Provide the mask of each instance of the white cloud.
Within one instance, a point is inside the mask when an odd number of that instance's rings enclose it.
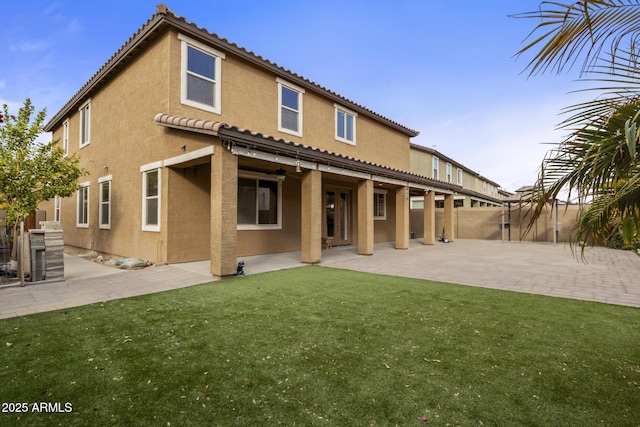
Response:
[[[83,27],[78,19],[74,18],[70,20],[70,21],[66,28],[66,31],[71,34],[77,34],[83,31]]]
[[[511,192],[524,185],[530,185],[535,182],[541,163],[551,146],[547,143],[560,143],[566,133],[555,128],[561,119],[558,114],[562,107],[566,106],[565,97],[551,98],[543,96],[537,98],[528,97],[517,100],[511,100],[503,104],[491,104],[484,107],[465,108],[464,113],[459,114],[443,112],[436,115],[432,111],[423,111],[412,119],[413,123],[420,123],[421,135],[413,139],[414,143],[430,147],[435,146],[436,150],[497,183]]]
[[[64,3],[59,1],[54,1],[49,7],[44,10],[44,16],[49,16],[53,14],[58,10],[63,8],[64,7]]]
[[[49,44],[45,42],[37,42],[25,41],[18,44],[11,45],[10,50],[12,52],[20,52],[29,53],[33,52],[42,51],[48,48]]]

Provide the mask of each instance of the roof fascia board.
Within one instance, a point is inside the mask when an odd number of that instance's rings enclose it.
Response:
[[[45,131],[50,131],[72,110],[75,105],[85,97],[105,78],[142,42],[146,40],[149,35],[165,24],[172,26],[176,30],[187,34],[197,39],[203,40],[221,49],[236,55],[252,63],[261,68],[266,69],[278,76],[292,81],[301,86],[317,92],[333,101],[384,124],[411,137],[419,135],[418,131],[413,130],[380,115],[340,96],[289,71],[240,47],[234,43],[224,40],[193,24],[170,13],[157,13],[116,52],[66,104],[54,116],[45,126]]]
[[[466,172],[474,176],[479,177],[479,173],[472,170],[455,160],[449,157],[434,149],[427,147],[422,146],[418,144],[412,143],[410,145],[410,149],[412,149],[434,155],[440,159],[448,162],[457,167],[462,169]]]
[[[500,184],[489,179],[472,170],[451,158],[445,155],[434,149],[417,144],[411,143],[409,148],[419,151],[434,155],[435,156],[442,160],[445,160],[455,166],[463,169],[463,170],[477,178],[481,179],[497,187],[500,187]]]
[[[308,147],[298,146],[283,141],[279,142],[259,135],[251,135],[232,128],[219,128],[218,135],[221,139],[249,145],[262,150],[266,149],[280,154],[292,156],[301,161],[306,160],[312,163],[322,162],[334,167],[369,175],[376,175],[380,177],[388,177],[404,184],[410,183],[421,184],[439,190],[461,191],[463,187],[452,184],[436,182],[428,178],[397,170],[389,169],[379,165],[366,163],[356,159],[345,158],[339,155],[327,153]]]
[[[267,70],[279,77],[283,78],[304,88],[319,93],[324,96],[337,103],[393,128],[411,137],[419,136],[419,132],[403,126],[372,111],[366,109],[359,105],[301,77],[292,72],[240,47],[236,44],[218,37],[210,33],[205,29],[199,27],[171,14],[168,14],[162,18],[178,31],[186,34],[194,38],[210,44],[219,49],[228,52],[241,58],[259,67]]]

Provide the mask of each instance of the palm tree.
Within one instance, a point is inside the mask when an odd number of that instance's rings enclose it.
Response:
[[[538,50],[527,67],[531,75],[552,72],[560,73],[582,61],[581,80],[590,82],[592,87],[585,90],[598,92],[594,100],[569,107],[564,110],[570,116],[558,126],[568,131],[568,137],[549,153],[543,161],[534,190],[530,228],[549,202],[553,202],[566,191],[568,199],[591,202],[581,213],[577,226],[578,238],[583,246],[590,239],[608,240],[614,233],[622,233],[625,242],[637,241],[640,230],[640,168],[638,151],[640,147],[640,74],[639,66],[640,52],[638,43],[640,36],[640,1],[624,0],[584,0],[567,4],[546,1],[542,2],[538,11],[515,15],[520,18],[534,18],[540,21],[529,36],[530,42],[517,53],[519,55],[537,48]]]

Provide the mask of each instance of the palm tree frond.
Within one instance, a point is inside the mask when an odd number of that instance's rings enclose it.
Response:
[[[567,67],[572,67],[581,57],[583,63],[581,73],[589,72],[598,62],[602,51],[608,46],[611,52],[615,53],[626,43],[634,59],[639,56],[635,48],[640,31],[640,2],[631,0],[610,1],[594,0],[583,0],[572,3],[542,2],[539,11],[513,15],[517,18],[533,18],[540,21],[527,38],[535,37],[532,41],[515,54],[519,56],[539,45],[540,49],[527,66],[531,75],[546,72],[550,70],[560,73]],[[542,31],[543,35],[536,35]]]

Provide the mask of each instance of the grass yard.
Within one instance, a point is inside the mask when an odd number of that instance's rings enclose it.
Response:
[[[0,321],[0,399],[3,404],[0,425],[155,425],[159,426],[232,425],[439,426],[640,426],[640,309],[614,306],[310,266],[210,283],[180,290]]]

